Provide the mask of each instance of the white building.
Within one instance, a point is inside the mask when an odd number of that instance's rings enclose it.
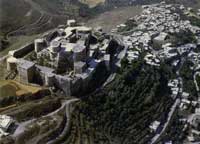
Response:
[[[158,128],[160,124],[160,122],[159,121],[155,121],[149,126],[152,131],[155,132],[156,132],[156,131]]]
[[[168,34],[163,32],[161,33],[156,37],[153,39],[154,47],[157,48],[161,48],[161,47],[166,41],[168,37]]]
[[[0,115],[0,127],[3,131],[7,131],[10,126],[14,121],[10,116],[2,115]]]
[[[68,26],[75,26],[76,24],[76,20],[72,19],[70,20],[68,20],[67,23]]]

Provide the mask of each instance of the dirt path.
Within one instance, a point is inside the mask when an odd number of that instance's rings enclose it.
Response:
[[[171,108],[170,112],[169,112],[167,120],[164,125],[161,132],[160,133],[155,135],[151,141],[151,144],[155,144],[159,139],[165,132],[166,130],[169,125],[170,121],[172,120],[173,114],[174,114],[176,109],[180,103],[180,99],[179,98],[177,99],[176,100],[172,107]]]
[[[59,140],[64,138],[65,136],[68,132],[70,128],[71,122],[71,113],[73,110],[71,108],[71,104],[80,100],[76,98],[74,99],[73,99],[66,101],[65,105],[64,105],[66,110],[66,114],[67,122],[62,132],[58,137],[53,140],[50,141],[46,144],[52,144],[59,143]]]

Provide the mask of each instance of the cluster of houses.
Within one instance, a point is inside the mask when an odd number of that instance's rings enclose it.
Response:
[[[182,15],[190,16],[192,10],[191,8],[187,8],[182,5],[172,5],[161,2],[162,3],[151,5],[147,5],[143,6],[143,10],[142,14],[130,19],[137,22],[137,26],[133,28],[133,31],[129,34],[130,31],[126,31],[129,33],[122,39],[128,48],[127,57],[130,62],[139,58],[140,54],[145,52],[144,60],[146,64],[155,67],[159,67],[161,62],[169,62],[176,72],[179,75],[180,66],[183,59],[187,59],[191,61],[194,65],[191,69],[195,72],[199,70],[200,66],[200,54],[198,49],[200,45],[200,28],[191,24],[189,20],[182,19]],[[182,77],[181,79],[178,75],[176,79],[169,80],[168,85],[171,91],[171,97],[176,101],[178,98],[177,104],[178,104],[177,108],[184,113],[188,113],[188,109],[194,108],[194,113],[179,120],[185,123],[183,132],[187,130],[188,127],[190,127],[186,142],[193,142],[200,141],[200,100],[190,100],[191,94],[187,92],[188,91],[182,88],[183,84]],[[195,42],[183,43],[177,44],[173,42],[176,38],[177,34],[186,34],[189,30],[195,39]],[[155,120],[149,127],[151,131],[158,134],[157,132],[162,125],[159,121]],[[124,25],[120,24],[117,28],[126,27],[125,23]],[[199,12],[195,15],[199,16]],[[171,111],[175,109],[172,108]],[[196,90],[199,92],[199,89]],[[195,76],[194,81],[195,83]]]
[[[159,62],[163,60],[173,60],[175,66],[177,63],[178,65],[177,58],[182,55],[189,52],[192,48],[195,49],[199,43],[195,44],[190,43],[190,44],[181,45],[178,47],[173,44],[174,39],[173,35],[183,31],[190,31],[194,34],[198,41],[200,40],[199,36],[200,28],[196,26],[191,25],[190,21],[181,19],[181,15],[175,11],[183,11],[181,12],[190,11],[183,6],[175,5],[168,5],[164,3],[159,3],[161,4],[147,5],[143,6],[143,11],[141,15],[129,19],[136,21],[138,25],[133,32],[129,35],[124,37],[124,41],[129,47],[127,55],[129,60],[131,61],[138,58],[140,52],[147,51],[147,57],[145,60],[147,64],[155,66],[159,66]]]
[[[80,89],[86,89],[96,69],[100,64],[104,64],[109,72],[111,63],[115,54],[122,48],[116,40],[110,35],[103,33],[101,29],[94,30],[90,27],[79,24],[74,20],[67,20],[67,26],[59,26],[57,29],[43,35],[43,37],[36,39],[33,44],[30,44],[20,49],[9,52],[9,56],[7,59],[7,70],[12,72],[13,71],[18,71],[19,81],[26,84],[34,83],[50,87],[54,86],[60,88],[64,91],[66,95],[70,95],[82,90]]]
[[[173,95],[171,95],[173,99],[174,99],[177,97],[178,93],[182,91],[183,90],[180,90],[181,89],[183,88],[178,89],[180,88],[179,87],[179,83],[180,83],[178,79],[172,79],[174,80],[170,80],[168,83],[168,87],[170,87],[172,94]]]
[[[152,130],[150,131],[156,133],[156,130],[157,132],[160,125],[160,122],[159,121],[155,121],[148,127]]]

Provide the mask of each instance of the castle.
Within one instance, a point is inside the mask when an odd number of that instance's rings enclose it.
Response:
[[[114,59],[114,56],[122,47],[113,37],[107,34],[103,33],[100,28],[94,30],[90,27],[78,24],[75,20],[68,20],[66,26],[60,26],[56,29],[45,34],[40,38],[36,39],[33,43],[27,45],[17,50],[11,51],[9,52],[9,56],[7,59],[7,70],[12,72],[13,71],[17,71],[19,77],[19,81],[22,83],[29,84],[33,83],[50,87],[54,86],[63,90],[66,95],[71,95],[78,92],[82,89],[86,89],[97,67],[101,64],[105,65],[109,72],[111,64]]]

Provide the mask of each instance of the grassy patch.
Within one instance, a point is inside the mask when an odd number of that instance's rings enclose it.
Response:
[[[18,91],[18,87],[16,87],[16,85],[9,84],[11,83],[8,81],[0,81],[0,97],[15,96],[16,94],[17,89]]]
[[[42,91],[42,87],[38,87],[26,85],[20,83],[15,81],[7,80],[9,81],[3,80],[5,81],[0,81],[0,97],[15,96],[19,96],[27,93],[31,93],[34,94],[40,91],[41,89]]]

